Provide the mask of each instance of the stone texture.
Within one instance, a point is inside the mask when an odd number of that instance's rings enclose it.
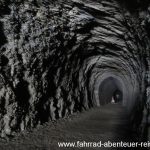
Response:
[[[28,129],[44,123],[50,120],[55,120],[59,118],[66,117],[72,113],[93,107],[98,105],[96,90],[103,80],[103,76],[114,76],[125,83],[123,89],[131,91],[126,98],[131,100],[125,104],[133,111],[133,118],[141,114],[145,99],[146,85],[146,80],[145,75],[149,70],[148,66],[149,62],[149,34],[148,30],[149,24],[149,8],[139,5],[135,0],[136,12],[130,9],[127,2],[122,2],[115,0],[105,0],[95,1],[89,0],[53,1],[48,1],[44,0],[38,1],[31,0],[17,1],[6,0],[0,3],[1,8],[0,29],[1,36],[0,45],[0,107],[0,128],[1,136],[12,135],[16,132]],[[134,120],[134,123],[139,125],[140,117],[138,122]]]

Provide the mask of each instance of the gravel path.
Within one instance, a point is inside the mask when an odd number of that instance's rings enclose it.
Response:
[[[60,150],[79,149],[83,149],[87,150],[92,148],[60,148],[58,146],[58,142],[75,142],[79,141],[84,142],[82,141],[91,142],[98,142],[100,141],[105,142],[109,140],[112,141],[128,141],[130,130],[129,131],[128,120],[125,111],[125,109],[119,104],[109,104],[100,108],[92,109],[84,112],[79,115],[77,114],[69,118],[60,120],[56,123],[48,123],[35,129],[31,132],[26,132],[14,138],[10,141],[0,140],[0,150],[57,150],[62,149]],[[94,148],[92,149],[104,149],[102,148]]]

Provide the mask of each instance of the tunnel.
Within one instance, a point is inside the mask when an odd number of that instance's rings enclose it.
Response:
[[[99,87],[99,97],[100,105],[104,105],[109,103],[113,100],[111,99],[114,98],[116,102],[116,103],[120,101],[120,102],[124,101],[122,99],[123,92],[121,83],[116,79],[112,77],[110,77],[106,79],[102,81],[102,82]],[[117,96],[121,97],[117,100],[117,98],[115,98],[115,96],[118,92],[119,95]]]
[[[135,0],[132,4],[133,8],[130,7],[129,1],[121,0],[101,0],[97,1],[87,0],[56,0],[55,2],[46,0],[36,0],[12,1],[9,0],[5,1],[0,1],[0,7],[2,11],[0,22],[0,32],[3,36],[0,45],[0,137],[5,138],[13,137],[19,132],[28,131],[48,123],[56,122],[64,118],[67,119],[75,114],[81,114],[89,111],[88,115],[80,119],[82,125],[79,127],[91,127],[95,133],[99,132],[97,125],[102,126],[103,130],[107,131],[101,122],[106,121],[105,124],[109,124],[109,120],[114,118],[116,111],[121,112],[125,109],[128,115],[127,119],[131,121],[134,131],[140,136],[147,125],[142,122],[142,118],[147,117],[147,115],[150,91],[150,78],[149,74],[150,66],[150,37],[149,33],[150,17],[150,4],[147,0],[145,3],[140,0]],[[91,121],[95,118],[95,124],[91,125]],[[107,111],[111,114],[107,116]],[[75,134],[77,130],[73,128]],[[115,124],[112,120],[111,125]],[[68,127],[68,133],[71,128]],[[88,121],[86,125],[86,117]],[[87,139],[89,138],[87,133]]]
[[[139,80],[140,80],[138,75],[136,75],[135,71],[130,64],[131,63],[126,61],[119,58],[113,58],[105,57],[101,56],[103,57],[92,57],[87,60],[83,67],[83,68],[80,73],[80,83],[83,83],[83,78],[85,74],[90,76],[87,83],[85,80],[85,84],[88,84],[88,88],[85,89],[87,92],[85,92],[85,100],[86,102],[86,99],[91,99],[91,101],[92,105],[100,107],[106,104],[111,103],[112,98],[117,90],[120,91],[121,96],[122,98],[121,102],[122,106],[126,107],[129,113],[135,108],[133,107],[142,101],[140,93],[140,87]],[[114,63],[113,68],[112,67],[112,63],[113,65]],[[81,84],[81,89],[83,85]],[[89,92],[91,94],[86,94]]]

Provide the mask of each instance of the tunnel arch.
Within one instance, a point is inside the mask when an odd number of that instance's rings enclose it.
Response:
[[[122,98],[121,102],[124,98],[123,97],[124,97],[123,90],[123,86],[121,82],[120,84],[120,82],[117,78],[111,77],[109,77],[107,78],[101,82],[101,85],[99,87],[99,101],[100,105],[104,105],[105,104],[110,103],[113,96],[116,91],[120,91],[121,92],[123,96]]]
[[[99,99],[100,99],[100,88],[106,79],[106,84],[109,79],[114,79],[117,84],[118,89],[120,89],[123,95],[122,104],[124,106],[130,111],[127,112],[131,113],[130,112],[139,101],[143,100],[139,98],[140,96],[140,82],[141,82],[140,78],[140,74],[137,74],[137,71],[140,70],[140,69],[136,63],[132,64],[132,61],[129,61],[119,57],[114,57],[114,58],[107,56],[100,56],[100,55],[96,57],[91,57],[87,59],[83,65],[82,69],[80,73],[80,84],[79,84],[81,89],[84,89],[84,103],[88,103],[91,104],[92,102],[92,106],[96,106],[97,107],[101,106]],[[87,108],[91,107],[87,105],[86,108]],[[113,68],[112,66],[113,63]]]
[[[112,72],[106,72],[99,75],[95,81],[94,89],[94,96],[93,98],[95,102],[96,107],[97,106],[101,106],[100,101],[101,97],[100,96],[100,88],[103,88],[103,84],[107,82],[111,79],[115,80],[112,83],[115,81],[116,87],[121,90],[123,94],[122,105],[126,107],[129,110],[131,110],[134,106],[138,99],[137,99],[139,96],[139,86],[136,80],[134,82],[127,74],[126,76],[121,74],[120,72],[116,72],[110,71]],[[108,95],[112,96],[113,91]]]
[[[127,99],[129,100],[128,96],[131,94],[131,91],[129,91],[128,84],[125,80],[127,79],[123,78],[122,77],[122,76],[116,73],[116,74],[112,72],[108,72],[106,73],[105,73],[99,76],[98,77],[96,80],[97,82],[95,84],[94,93],[95,99],[94,97],[97,106],[100,106],[100,87],[102,87],[101,85],[106,82],[110,80],[108,79],[114,79],[112,80],[117,81],[119,88],[119,90],[120,88],[123,94],[123,98],[122,103],[124,106],[127,105]]]

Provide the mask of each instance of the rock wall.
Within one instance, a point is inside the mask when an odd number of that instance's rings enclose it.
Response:
[[[16,1],[7,0],[0,3],[1,8],[0,27],[1,38],[0,43],[0,104],[0,130],[1,136],[12,135],[16,132],[25,130],[46,122],[50,120],[55,120],[59,118],[66,117],[75,112],[80,111],[101,105],[99,98],[100,93],[99,89],[104,81],[112,77],[118,83],[117,86],[121,88],[124,94],[123,98],[124,104],[133,114],[132,120],[138,127],[142,119],[136,120],[136,115],[141,115],[144,103],[146,87],[146,83],[145,74],[148,69],[147,64],[149,57],[148,53],[149,49],[149,38],[146,31],[146,27],[140,24],[144,21],[143,17],[140,21],[138,14],[129,9],[126,3],[115,0],[106,0],[94,1],[90,0],[52,1],[41,0],[41,1],[32,0]],[[140,10],[141,15],[142,17],[142,11]]]

